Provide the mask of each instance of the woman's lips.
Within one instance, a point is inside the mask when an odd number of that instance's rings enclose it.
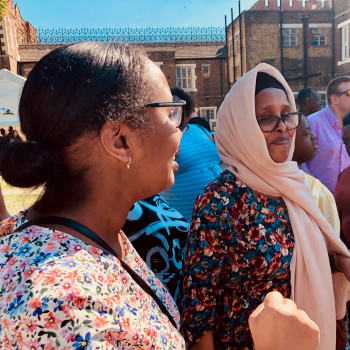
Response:
[[[286,137],[281,137],[279,138],[278,138],[272,142],[272,144],[279,145],[285,145],[289,143],[289,139]]]
[[[316,150],[320,149],[319,148],[318,144],[317,143],[313,145],[313,148]]]

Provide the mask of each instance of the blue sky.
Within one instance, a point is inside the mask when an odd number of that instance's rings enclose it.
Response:
[[[224,18],[226,14],[230,20],[230,8],[234,8],[234,18],[238,13],[238,0],[179,0],[175,1],[165,0],[16,0],[18,4],[23,18],[31,23],[36,28],[48,29],[59,28],[123,28],[168,27],[193,27],[224,26]],[[241,0],[242,10],[250,8],[257,0]]]

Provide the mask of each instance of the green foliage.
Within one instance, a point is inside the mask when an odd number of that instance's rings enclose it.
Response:
[[[0,20],[3,20],[4,16],[8,13],[8,11],[6,7],[8,3],[9,0],[0,0]]]

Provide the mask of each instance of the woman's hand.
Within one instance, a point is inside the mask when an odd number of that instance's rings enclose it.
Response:
[[[338,271],[343,272],[349,282],[350,280],[350,258],[347,257],[343,255],[336,255],[335,258],[335,266]]]
[[[282,349],[305,350],[312,350],[316,348],[319,343],[320,337],[320,332],[318,326],[308,316],[304,311],[297,309],[297,305],[289,299],[284,299],[282,295],[278,292],[274,291],[267,294],[264,301],[253,313],[249,319],[249,325],[256,350],[278,350]]]

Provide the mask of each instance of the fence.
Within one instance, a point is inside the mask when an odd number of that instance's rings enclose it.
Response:
[[[88,41],[113,42],[120,41],[130,43],[136,43],[152,45],[156,44],[158,46],[162,44],[173,43],[181,43],[181,45],[188,43],[193,43],[197,42],[202,43],[225,42],[225,27],[220,27],[198,28],[191,27],[189,28],[158,28],[136,29],[126,28],[128,29],[85,29],[37,29],[37,36],[38,44],[67,44]]]

